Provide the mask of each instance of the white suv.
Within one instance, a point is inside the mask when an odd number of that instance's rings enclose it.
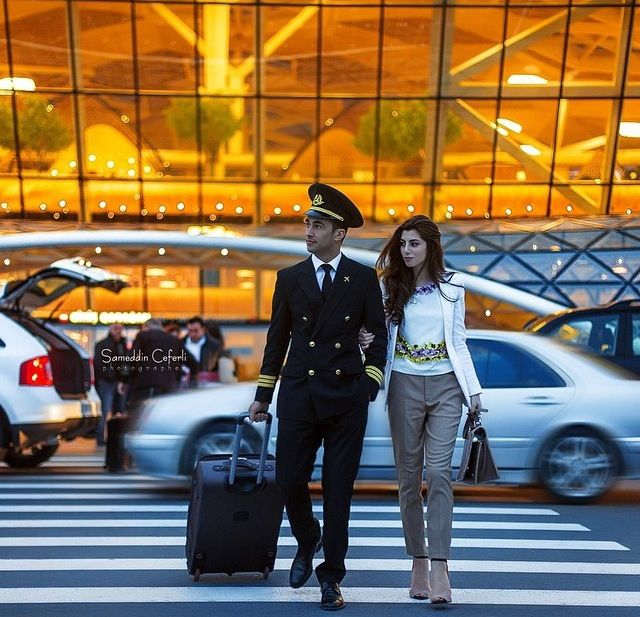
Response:
[[[12,467],[34,467],[47,460],[55,453],[60,439],[70,440],[93,431],[100,413],[100,402],[92,385],[93,371],[89,353],[46,323],[31,316],[29,312],[52,302],[80,286],[101,287],[117,292],[127,285],[118,275],[95,267],[81,258],[59,260],[23,281],[11,281],[0,288],[0,459]]]

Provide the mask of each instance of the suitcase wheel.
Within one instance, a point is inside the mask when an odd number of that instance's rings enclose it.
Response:
[[[262,575],[263,579],[267,580],[269,576],[271,571],[269,567],[267,567],[269,566],[265,567],[262,573]]]
[[[196,582],[199,581],[201,574],[201,572],[199,568],[198,568],[194,571],[193,575],[193,579],[195,583]]]

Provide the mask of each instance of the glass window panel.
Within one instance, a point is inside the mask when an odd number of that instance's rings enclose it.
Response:
[[[78,100],[81,110],[81,117],[84,123],[83,133],[84,141],[84,168],[86,176],[123,179],[137,178],[142,171],[139,166],[139,159],[137,143],[137,126],[134,96],[81,95]],[[145,169],[144,176],[148,176],[157,169],[164,169],[151,156],[149,161],[145,161]],[[149,148],[142,150],[148,154]]]
[[[263,119],[264,145],[262,177],[269,180],[282,178],[294,181],[313,179],[316,175],[317,134],[316,129],[316,111],[318,102],[314,100],[270,99],[263,100]]]
[[[110,181],[90,180],[84,183],[85,197],[85,206],[87,214],[87,220],[92,220],[97,222],[118,221],[131,221],[132,217],[137,217],[140,212],[140,186],[138,181],[114,180]]]
[[[272,270],[261,270],[259,273],[260,278],[261,296],[259,299],[260,307],[260,312],[259,319],[264,320],[269,320],[271,316],[273,293],[275,287],[276,275],[276,271]]]
[[[11,96],[0,96],[0,175],[17,175],[18,165],[15,147],[15,135],[14,112],[12,98]]]
[[[200,88],[201,94],[220,94],[241,93],[245,94],[255,91],[255,7],[227,4],[198,3],[198,27],[200,38],[199,50],[202,64],[202,74]]]
[[[629,96],[638,96],[640,93],[640,12],[636,10],[634,13],[634,22],[631,37],[631,47],[629,55],[629,60],[626,78],[626,94]]]
[[[170,3],[157,3],[136,3],[137,55],[139,87],[141,91],[176,91],[195,92],[196,79],[194,50],[195,36],[193,9],[190,5]]]
[[[472,183],[483,182],[491,183],[494,131],[491,125],[495,123],[496,113],[496,102],[489,100],[459,100],[453,101],[443,101],[441,107],[441,126],[445,117],[447,122],[440,134],[444,133],[444,144],[441,148],[442,154],[441,164],[442,168],[440,179],[447,182],[468,182]]]
[[[430,177],[433,158],[426,153],[433,152],[433,146],[428,143],[429,136],[433,135],[433,127],[429,124],[435,113],[435,104],[430,100],[380,100],[377,111],[374,105],[360,118],[355,144],[362,152],[373,152],[375,145],[376,133],[374,129],[376,120],[379,120],[377,135],[378,143],[378,159],[377,176],[379,180]],[[446,139],[451,139],[451,117],[448,121]],[[454,128],[453,140],[462,134],[457,124]]]
[[[335,179],[351,179],[361,182],[372,182],[374,178],[373,167],[373,141],[370,137],[375,130],[375,102],[370,100],[344,99],[340,100],[321,100],[321,130],[318,146],[320,150],[320,174],[328,181]]]
[[[456,96],[471,97],[478,87],[482,87],[482,94],[486,96],[497,95],[500,67],[500,47],[502,43],[504,23],[506,12],[500,9],[488,8],[466,7],[447,10],[450,21],[443,48],[450,50],[450,57],[445,59],[443,68],[445,72],[442,79],[443,94]]]
[[[6,30],[5,13],[3,9],[0,13],[0,70],[1,76],[9,76],[10,74],[8,63],[7,48]]]
[[[439,222],[454,219],[464,220],[469,219],[488,218],[488,212],[490,189],[489,185],[470,185],[451,184],[447,185],[440,185],[436,193],[436,201],[434,219]]]
[[[620,288],[618,285],[606,284],[599,285],[597,284],[591,284],[587,286],[583,283],[575,285],[565,284],[562,286],[562,290],[571,300],[575,306],[591,306],[607,304],[613,300]]]
[[[264,35],[262,51],[264,68],[264,91],[273,94],[316,94],[318,65],[317,48],[317,34],[319,10],[318,6],[292,7],[277,6],[279,7],[262,7],[261,13]]]
[[[640,181],[640,99],[626,99],[623,103],[618,139],[614,176],[613,181],[637,186]]]
[[[622,214],[631,215],[640,213],[640,204],[638,198],[638,186],[634,183],[627,183],[620,185],[614,185],[612,188],[612,194],[609,214]]]
[[[548,8],[526,7],[509,10],[507,40],[511,43],[513,51],[505,55],[503,78],[503,95],[508,96],[519,96],[519,92],[525,92],[524,87],[528,85],[526,92],[531,92],[531,87],[536,86],[536,96],[553,97],[558,95],[561,75],[561,61],[565,41],[566,19],[566,11],[558,7]],[[529,81],[536,78],[540,83]]]
[[[310,202],[307,191],[308,184],[264,184],[261,193],[263,222],[269,222],[273,224],[284,223],[292,223],[300,226],[296,229],[302,239],[303,229],[302,223],[304,214],[310,207]]]
[[[573,185],[557,186],[553,187],[551,195],[551,216],[569,216],[576,217],[586,216],[605,212],[602,204],[603,196],[603,191],[601,185]]]
[[[572,9],[567,52],[564,86],[578,86],[577,95],[581,93],[588,94],[595,85],[614,85],[616,78],[616,71],[622,68],[617,57],[620,44],[621,29],[623,24],[623,9],[611,7],[576,7]]]
[[[434,94],[436,89],[439,57],[433,43],[438,40],[441,26],[440,22],[441,12],[430,8],[387,8],[384,15],[384,30],[382,72],[382,95],[417,95]]]
[[[201,97],[200,102],[200,122],[202,157],[205,163],[202,168],[203,176],[209,178],[255,178],[254,103],[253,99],[240,99]]]
[[[147,222],[153,222],[174,223],[197,222],[198,212],[198,185],[194,182],[178,182],[145,180],[142,185],[142,192],[144,199],[144,208],[146,212]]]
[[[253,222],[256,215],[256,205],[255,188],[253,184],[244,183],[238,184],[224,183],[202,183],[203,203],[203,221],[207,224],[214,223],[218,224],[235,223],[249,224]]]
[[[67,2],[59,1],[24,0],[7,0],[10,23],[10,33],[15,77],[29,78],[33,80],[37,89],[45,87],[56,88],[67,88],[71,86],[70,68],[69,64],[70,56],[66,10]]]
[[[205,166],[206,158],[204,152],[200,155],[198,150],[197,131],[196,98],[188,97],[140,96],[142,142],[143,178],[169,179],[176,177],[194,177],[198,175],[199,165]],[[150,166],[151,172],[146,171]]]
[[[145,267],[144,271],[147,300],[147,310],[156,315],[161,315],[165,318],[177,318],[193,314],[199,314],[201,305],[200,299],[201,293],[200,285],[199,268],[190,266],[177,266],[167,265],[160,263]]]
[[[514,218],[533,217],[543,217],[546,213],[549,191],[549,185],[528,184],[523,182],[517,185],[494,185],[491,200],[491,213],[493,217],[510,217]]]
[[[132,48],[131,7],[129,3],[107,2],[75,2],[78,34],[75,44],[79,56],[80,86],[88,88],[107,88],[113,90],[134,90]]]
[[[565,181],[608,182],[610,172],[606,163],[607,158],[606,145],[613,144],[613,139],[607,139],[608,127],[612,111],[612,102],[607,100],[578,100],[570,99],[561,101],[560,105],[555,170],[555,179]]]
[[[224,257],[220,257],[213,263],[208,265],[208,272],[216,274],[210,278],[215,285],[205,285],[203,289],[204,313],[208,315],[215,315],[216,319],[222,320],[227,319],[247,319],[255,314],[255,282],[254,278],[239,277],[237,269],[224,266]]]
[[[626,280],[630,280],[633,276],[640,268],[640,251],[637,249],[638,245],[636,242],[632,248],[636,250],[627,249],[623,251],[619,250],[603,251],[590,251],[590,254],[602,261],[616,274]]]
[[[25,179],[23,183],[23,191],[26,217],[52,221],[74,221],[79,220],[79,192],[77,180],[69,180]]]
[[[378,184],[376,188],[376,210],[374,216],[375,222],[380,222],[397,224],[417,214],[423,214],[428,213],[428,201],[425,206],[424,199],[424,187],[421,185],[382,185]]]
[[[371,8],[347,8],[326,6],[322,13],[321,88],[323,94],[356,95],[374,95],[376,91],[378,71],[378,58],[379,26],[380,10]]]
[[[8,176],[0,177],[0,225],[4,219],[20,217],[21,213],[20,190],[19,180]]]
[[[68,95],[48,93],[47,94],[22,92],[16,95],[18,131],[22,172],[25,176],[44,175],[51,177],[77,176],[78,168],[72,97]],[[11,97],[3,97],[1,102],[7,122],[7,130],[13,127],[10,121]],[[10,145],[14,139],[8,135],[6,146]]]

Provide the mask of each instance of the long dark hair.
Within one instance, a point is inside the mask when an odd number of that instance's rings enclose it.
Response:
[[[431,281],[436,284],[441,295],[448,300],[453,301],[441,292],[440,283],[449,282],[453,273],[447,272],[444,265],[444,257],[441,242],[441,234],[437,225],[428,217],[424,215],[416,215],[402,223],[395,231],[382,250],[376,264],[380,277],[384,284],[386,293],[384,303],[386,312],[393,323],[398,324],[402,321],[404,314],[404,308],[414,292],[416,278],[412,268],[406,266],[402,257],[400,247],[401,236],[404,231],[415,230],[426,243],[426,257],[423,267]]]

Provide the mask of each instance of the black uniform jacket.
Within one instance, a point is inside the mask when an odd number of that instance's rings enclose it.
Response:
[[[279,418],[311,419],[332,417],[367,405],[370,393],[382,384],[387,341],[387,335],[380,287],[374,270],[342,255],[329,295],[324,303],[311,258],[278,272],[273,298],[272,315],[255,399],[262,402],[271,402],[277,377],[282,374],[277,410]],[[358,332],[363,325],[376,336],[367,351],[364,360],[358,344]]]

